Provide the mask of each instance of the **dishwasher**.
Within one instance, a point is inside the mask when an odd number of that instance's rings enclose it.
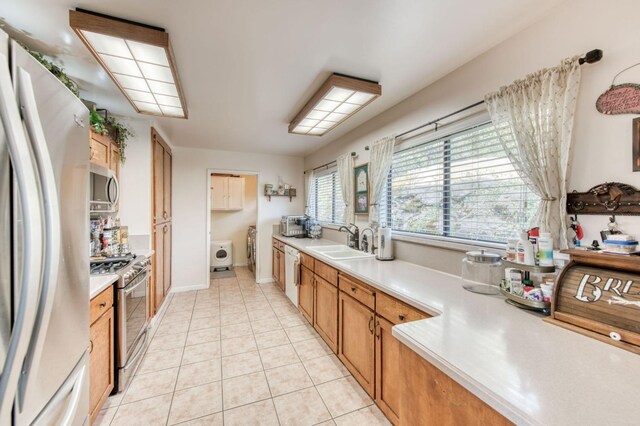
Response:
[[[298,287],[300,280],[300,258],[299,251],[289,246],[285,246],[285,293],[286,295],[297,308],[298,306]]]

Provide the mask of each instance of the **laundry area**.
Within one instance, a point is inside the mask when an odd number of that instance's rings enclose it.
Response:
[[[210,173],[210,250],[209,269],[212,279],[232,278],[236,276],[235,267],[247,267],[255,277],[256,244],[257,200],[257,175],[253,174],[219,173]]]

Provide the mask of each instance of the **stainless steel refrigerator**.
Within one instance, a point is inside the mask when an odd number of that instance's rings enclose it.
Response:
[[[60,424],[79,425],[88,423],[89,379],[88,353],[89,335],[88,194],[88,147],[89,135],[88,110],[66,87],[27,52],[0,30],[0,369],[0,425]]]

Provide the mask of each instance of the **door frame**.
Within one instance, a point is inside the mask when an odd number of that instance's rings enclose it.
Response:
[[[260,278],[261,265],[260,256],[260,243],[262,236],[260,229],[260,214],[261,210],[260,201],[260,172],[254,171],[230,169],[212,168],[207,168],[206,179],[206,189],[207,193],[206,198],[206,230],[206,265],[207,289],[210,285],[210,271],[211,261],[210,257],[211,225],[211,206],[212,202],[211,197],[211,175],[215,173],[225,174],[248,175],[256,176],[256,227],[257,231],[256,246],[256,263],[255,278],[257,283]]]

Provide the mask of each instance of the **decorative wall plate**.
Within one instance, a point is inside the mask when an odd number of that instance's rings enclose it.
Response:
[[[600,96],[596,102],[596,109],[601,113],[609,115],[626,114],[640,114],[640,84],[630,83],[613,85],[605,92]]]

